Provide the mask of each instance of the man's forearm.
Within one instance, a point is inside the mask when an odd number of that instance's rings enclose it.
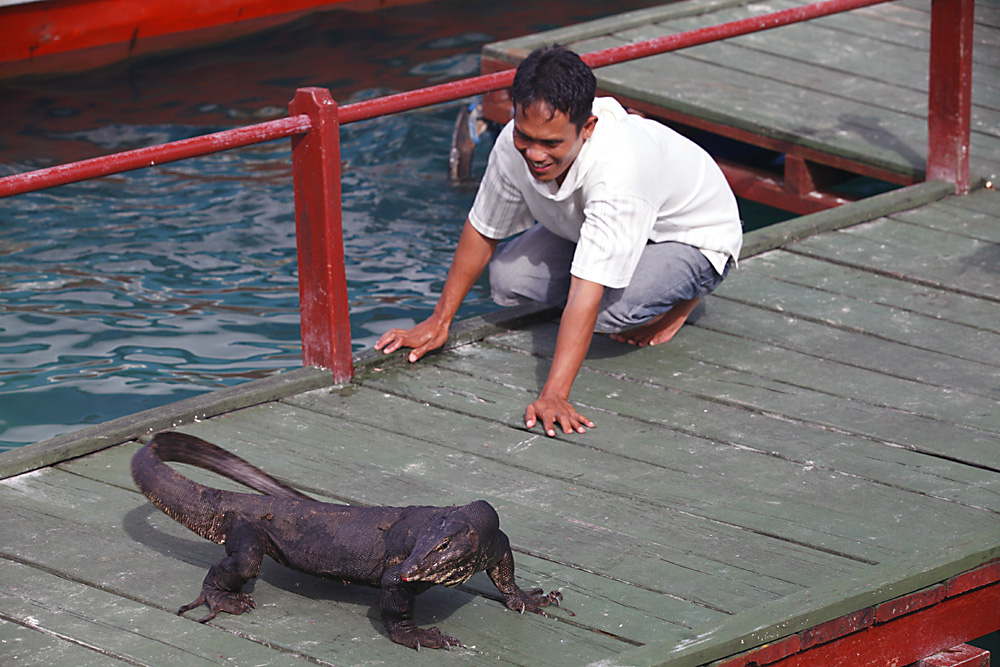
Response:
[[[585,358],[591,342],[600,303],[604,288],[599,284],[574,278],[572,280],[568,300],[561,319],[553,361],[545,384],[540,395],[553,395],[567,400],[574,381]]]
[[[444,323],[450,323],[464,299],[486,267],[497,245],[497,241],[483,236],[466,220],[441,294],[434,310],[434,315]]]
[[[572,277],[569,297],[561,319],[554,356],[547,380],[538,398],[526,408],[525,424],[530,429],[540,422],[547,436],[556,436],[556,425],[561,426],[564,433],[578,432],[583,433],[588,428],[594,428],[594,423],[576,410],[568,400],[570,390],[589,348],[604,288],[599,284]]]

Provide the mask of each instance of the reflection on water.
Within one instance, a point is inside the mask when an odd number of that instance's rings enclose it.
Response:
[[[300,355],[293,205],[287,140],[0,200],[0,450],[300,365]],[[478,73],[478,53],[483,43],[655,4],[663,0],[565,0],[451,1],[417,5],[373,14],[326,12],[270,32],[212,48],[146,59],[68,78],[0,82],[0,175],[193,136],[284,114],[297,85],[329,87],[340,103]],[[447,183],[447,155],[456,105],[345,126],[343,130],[345,254],[355,349],[370,346],[382,330],[423,318],[431,310],[474,191]],[[458,314],[465,318],[493,307],[480,284]]]

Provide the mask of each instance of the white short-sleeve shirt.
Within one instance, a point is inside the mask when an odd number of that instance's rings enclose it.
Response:
[[[592,109],[599,122],[566,173],[563,184],[535,180],[513,142],[513,120],[500,132],[468,219],[481,234],[498,240],[530,228],[536,221],[557,235],[577,243],[570,274],[612,288],[627,287],[646,242],[679,241],[699,248],[721,274],[729,258],[737,259],[742,245],[742,228],[736,200],[718,165],[701,147],[661,123],[627,113],[614,98],[597,98]]]

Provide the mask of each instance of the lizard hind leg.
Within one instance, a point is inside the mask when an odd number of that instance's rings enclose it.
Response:
[[[197,622],[204,623],[215,618],[220,611],[238,615],[256,608],[256,603],[250,595],[240,592],[246,582],[258,576],[265,551],[265,537],[252,525],[244,523],[235,526],[230,530],[226,540],[227,556],[213,565],[204,579],[200,595],[192,602],[182,607],[176,612],[180,615],[203,604],[208,605],[209,613]]]

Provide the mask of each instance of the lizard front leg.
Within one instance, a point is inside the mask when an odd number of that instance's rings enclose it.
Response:
[[[236,615],[256,608],[256,603],[251,596],[240,592],[247,581],[256,577],[259,573],[265,550],[265,538],[257,528],[247,523],[233,525],[226,539],[226,547],[227,557],[212,565],[204,580],[201,594],[192,602],[181,607],[177,613],[182,614],[203,604],[208,605],[209,613],[197,622],[204,623],[214,618],[221,610]]]
[[[434,584],[424,583],[409,583],[402,582],[399,565],[389,568],[382,577],[381,584],[380,606],[383,622],[391,639],[395,642],[418,650],[422,647],[436,649],[441,648],[462,647],[461,642],[456,638],[444,634],[436,627],[424,629],[415,625],[413,617],[416,595],[430,588]]]
[[[497,547],[502,553],[498,562],[487,569],[488,575],[502,595],[505,606],[509,609],[523,613],[527,611],[537,613],[544,616],[543,608],[550,605],[558,606],[563,598],[562,594],[557,591],[552,591],[546,594],[541,588],[536,588],[526,591],[517,586],[514,575],[514,562],[508,539],[504,533],[500,532]]]

